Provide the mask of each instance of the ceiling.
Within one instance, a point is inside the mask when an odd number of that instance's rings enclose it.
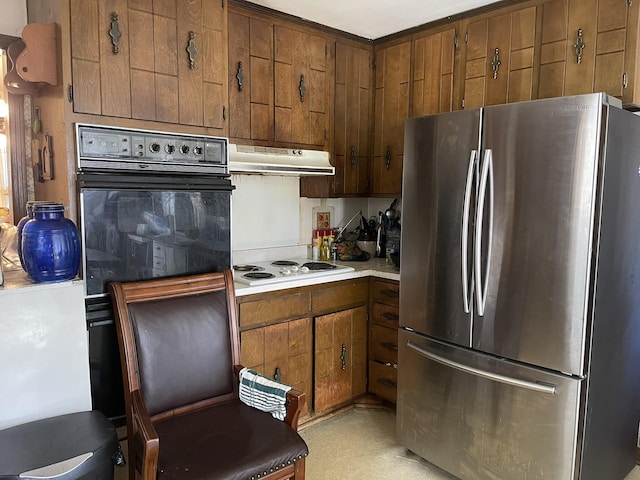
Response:
[[[365,38],[372,40],[416,26],[479,7],[496,2],[496,0],[341,0],[328,2],[320,0],[248,0],[254,3],[314,22],[332,27]]]

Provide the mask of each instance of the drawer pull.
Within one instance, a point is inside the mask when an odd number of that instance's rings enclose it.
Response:
[[[384,348],[389,350],[396,351],[398,350],[398,347],[395,345],[389,342],[383,342],[379,344]]]
[[[341,359],[341,366],[342,370],[346,370],[347,366],[346,364],[347,358],[347,354],[346,347],[343,343],[341,350],[340,361]]]
[[[383,317],[387,320],[393,321],[397,321],[399,320],[399,316],[396,314],[388,312],[384,312],[386,313],[383,313]]]
[[[377,382],[385,387],[392,388],[396,388],[396,383],[390,380],[386,379],[378,379]]]
[[[393,298],[397,298],[399,296],[399,292],[395,290],[388,289],[384,289],[379,292],[382,294],[382,295]]]
[[[281,373],[281,369],[278,367],[276,367],[275,372],[273,377],[275,381],[281,382],[282,375]]]

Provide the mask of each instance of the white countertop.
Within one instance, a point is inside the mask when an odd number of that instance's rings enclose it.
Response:
[[[313,285],[370,276],[398,281],[400,280],[400,271],[394,265],[381,258],[376,258],[363,262],[354,261],[348,262],[343,262],[337,261],[336,264],[353,267],[355,270],[337,274],[332,274],[325,277],[318,277],[306,278],[303,276],[290,281],[257,286],[250,286],[235,282],[235,290],[236,296],[241,296],[276,291],[284,289]]]

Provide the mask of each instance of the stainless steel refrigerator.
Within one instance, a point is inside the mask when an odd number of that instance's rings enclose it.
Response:
[[[405,447],[461,479],[521,480],[622,479],[635,463],[640,405],[640,118],[614,105],[618,101],[601,93],[511,104],[410,119],[406,122],[403,184],[397,422],[398,439]]]

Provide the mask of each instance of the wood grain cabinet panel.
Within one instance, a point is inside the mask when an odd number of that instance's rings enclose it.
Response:
[[[522,9],[500,13],[469,20],[464,23],[466,29],[465,40],[466,46],[464,92],[464,108],[471,108],[534,99],[534,68],[538,6],[532,6]]]
[[[350,400],[366,392],[366,354],[367,322],[366,307],[360,307],[331,314],[315,317],[315,330],[314,407],[315,413],[320,413]]]
[[[273,23],[267,19],[229,11],[229,137],[241,139],[270,141],[274,138],[273,52]]]
[[[211,133],[226,134],[225,108],[227,95],[227,14],[221,3],[213,3],[202,0],[150,1],[100,0],[70,0],[71,16],[70,23],[74,112],[206,127],[212,129]],[[192,66],[186,50],[192,35],[197,50]],[[113,38],[118,38],[116,49]]]
[[[370,48],[353,46],[336,41],[335,69],[334,144],[336,173],[335,178],[335,194],[356,195],[368,194],[370,122],[372,111],[371,67],[372,61],[372,52]]]
[[[539,98],[589,93],[602,91],[619,98],[627,105],[638,105],[638,90],[637,86],[636,61],[638,37],[638,6],[632,2],[613,0],[552,0],[541,5],[542,13],[542,32],[540,64]]]
[[[371,283],[371,316],[369,342],[368,385],[368,391],[387,401],[395,403],[397,396],[398,329],[399,321],[399,282],[379,279],[373,279]]]
[[[412,70],[412,91],[413,95],[412,110],[412,116],[416,117],[452,111],[453,110],[455,45],[456,31],[455,26],[439,32],[413,38],[413,54],[414,60]]]
[[[335,311],[350,307],[359,304],[366,304],[369,295],[367,278],[349,280],[333,283],[314,290],[312,293],[312,306],[313,312]]]
[[[409,115],[410,66],[411,42],[406,41],[398,44],[380,47],[376,52],[375,92],[374,147],[372,167],[372,183],[371,194],[383,196],[396,195],[401,194],[403,152],[404,146],[404,123]]]
[[[307,401],[303,415],[308,414],[312,403],[312,363],[313,359],[312,350],[312,318],[307,318],[300,319],[245,331],[241,331],[241,363],[246,367],[251,368],[268,377],[275,378],[284,383],[307,394]]]
[[[281,25],[276,25],[274,29],[274,102],[275,108],[274,123],[275,141],[320,147],[324,147],[328,128],[328,98],[327,64],[328,44],[324,37]]]

